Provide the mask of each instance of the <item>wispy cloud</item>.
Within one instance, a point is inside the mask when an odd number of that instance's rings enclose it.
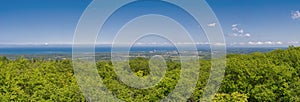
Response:
[[[274,42],[270,41],[266,41],[262,42],[264,41],[260,41],[254,42],[251,41],[247,43],[250,45],[281,45],[284,43],[280,41]]]
[[[234,24],[233,23],[232,28],[236,28],[238,25],[239,24]]]
[[[234,33],[230,34],[230,36],[237,37],[251,37],[251,34],[250,33],[246,33],[245,30],[239,27],[239,24],[233,24],[232,27],[232,32]]]
[[[233,42],[229,44],[232,46],[248,46],[246,45],[251,46],[280,46],[291,45],[295,45],[300,44],[299,42],[295,41],[288,42],[278,41],[250,41],[248,42]]]
[[[291,16],[292,19],[297,20],[295,19],[300,19],[300,11],[292,11]]]
[[[244,34],[245,33],[239,34],[236,33],[232,34],[232,36],[237,37],[251,37],[251,34],[248,33]]]
[[[292,41],[288,42],[288,44],[299,44],[299,42],[297,41]]]
[[[210,27],[215,27],[216,25],[216,23],[211,23],[206,26]]]

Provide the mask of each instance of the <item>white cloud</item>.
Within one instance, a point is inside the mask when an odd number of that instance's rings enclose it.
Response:
[[[248,42],[249,45],[281,45],[284,43],[279,41],[278,42],[266,41],[264,41],[250,42],[252,41]]]
[[[288,42],[288,44],[299,44],[299,42],[295,41],[292,41]]]
[[[227,44],[223,43],[212,43],[212,45],[219,46],[223,46]]]
[[[265,43],[258,41],[260,42],[256,42],[256,44],[261,45]]]
[[[246,37],[250,37],[252,35],[248,33],[245,34]]]
[[[259,45],[259,42],[248,42],[249,45]]]
[[[277,42],[274,44],[281,45],[284,43],[282,42]]]
[[[251,34],[250,33],[246,33],[244,30],[244,29],[239,28],[239,24],[233,24],[232,26],[232,30],[233,34],[231,34],[231,36],[236,37],[251,37]]]
[[[244,30],[242,29],[238,31],[239,33],[243,34],[244,32]]]
[[[239,24],[234,24],[233,23],[232,28],[236,28],[238,25]]]
[[[209,27],[215,27],[216,25],[216,23],[212,23],[207,25]]]
[[[233,33],[232,36],[235,37],[251,37],[251,34],[250,33],[242,34]]]
[[[265,42],[265,44],[269,44],[269,45],[274,43],[270,42],[272,41],[269,41]]]
[[[206,45],[211,44],[208,42],[195,42],[197,43],[195,44]]]
[[[300,19],[300,11],[292,11],[291,16],[292,19],[297,20],[295,19]]]
[[[300,42],[296,41],[285,42],[279,41],[250,41],[248,42],[233,42],[229,44],[232,46],[243,46],[247,45],[252,46],[275,46],[290,45],[296,45],[300,44]]]

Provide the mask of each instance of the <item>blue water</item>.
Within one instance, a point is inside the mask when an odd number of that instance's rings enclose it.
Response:
[[[0,54],[54,54],[56,53],[67,54],[72,52],[72,48],[66,47],[54,48],[56,47],[15,47],[9,48],[11,47],[7,47],[3,48],[0,48]]]
[[[25,54],[72,54],[72,47],[3,47],[1,48],[0,46],[0,55],[8,55]],[[177,49],[174,47],[132,47],[130,50],[130,51],[135,52],[144,52],[155,51],[173,51]],[[96,53],[107,52],[111,52],[111,48],[109,47],[96,47],[95,50]],[[126,49],[121,47],[119,48],[115,48],[119,51],[126,51]]]
[[[35,54],[72,54],[72,47],[57,47],[54,46],[50,47],[0,47],[0,55],[16,55]],[[284,49],[286,48],[278,47],[260,47],[248,48],[242,47],[240,48],[227,48],[227,53],[234,53],[238,54],[243,53],[262,52],[268,52],[279,48]],[[143,52],[156,51],[161,52],[170,51],[174,51],[178,49],[175,47],[167,47],[163,46],[153,47],[149,47],[135,46],[130,49],[131,52]],[[103,46],[105,47],[96,47],[95,50],[96,53],[109,52],[111,52],[111,47],[107,46]],[[210,48],[208,47],[199,46],[196,48],[200,51],[206,52],[210,52]],[[125,51],[127,50],[123,47],[117,47],[119,48],[115,48],[119,51]]]

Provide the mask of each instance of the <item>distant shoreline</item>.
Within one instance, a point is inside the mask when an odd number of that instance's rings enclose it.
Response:
[[[18,55],[37,54],[72,54],[72,47],[70,46],[31,46],[33,47],[27,46],[8,46],[6,47],[0,47],[0,55]],[[267,52],[278,49],[285,49],[289,47],[227,47],[227,53],[236,53],[238,54],[243,53],[262,52]],[[130,49],[131,52],[161,52],[176,51],[177,49],[176,47],[168,46],[135,46]],[[95,48],[95,52],[98,53],[110,53],[112,49],[110,46],[100,46],[102,47],[96,46]],[[210,47],[208,46],[198,46],[197,49],[202,52],[210,52]],[[127,51],[127,48],[125,47],[115,47],[115,50],[120,51]]]
[[[49,59],[53,60],[66,59],[71,59],[72,57],[72,47],[65,47],[59,46],[53,47],[49,46],[47,47],[0,47],[0,56],[4,56],[8,58],[9,59],[16,59],[22,56],[28,59],[37,58]],[[131,53],[133,57],[138,56],[145,56],[162,55],[169,56],[167,55],[173,56],[177,56],[178,54],[176,47],[168,47],[158,46],[154,47],[144,46],[140,46],[136,47],[132,47],[130,53]],[[227,50],[227,54],[248,54],[256,52],[260,52],[264,53],[266,52],[270,52],[277,49],[285,49],[288,47],[228,47]],[[104,60],[106,60],[110,58],[111,51],[111,47],[105,46],[101,47],[97,47],[95,48],[95,52],[97,59]],[[197,46],[199,56],[201,56],[207,59],[210,55],[210,48],[208,47],[201,47]],[[117,49],[121,52],[125,52],[127,50],[123,47],[118,47],[120,48],[115,48]]]

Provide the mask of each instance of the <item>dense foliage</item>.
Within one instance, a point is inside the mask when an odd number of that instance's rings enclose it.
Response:
[[[267,53],[256,53],[244,55],[242,54],[231,54],[227,56],[227,62],[226,73],[221,87],[220,88],[213,101],[219,102],[236,101],[300,101],[300,48],[291,46],[286,50],[280,50],[280,49]],[[29,60],[21,57],[15,60],[9,60],[4,57],[0,57],[0,101],[82,101],[86,101],[77,84],[74,74],[71,60],[55,60],[33,59]],[[179,78],[180,70],[180,62],[172,61],[167,62],[168,69],[162,80],[154,87],[147,89],[137,89],[130,87],[119,81],[118,77],[115,73],[111,61],[98,61],[97,66],[99,71],[99,75],[102,77],[105,84],[112,94],[125,101],[154,101],[163,98],[173,90]],[[200,76],[195,90],[189,100],[190,101],[199,101],[201,97],[209,75],[211,64],[209,60],[200,60]],[[130,66],[137,76],[146,78],[150,71],[148,67],[148,59],[137,58],[130,61]]]
[[[78,86],[76,83],[76,79],[73,75],[73,69],[71,63],[72,62],[68,60],[46,61],[39,59],[27,60],[23,58],[20,58],[14,61],[10,61],[3,57],[1,57],[0,60],[0,102],[11,101],[50,101],[48,100],[57,101],[79,101],[84,100],[84,97],[82,96]]]

